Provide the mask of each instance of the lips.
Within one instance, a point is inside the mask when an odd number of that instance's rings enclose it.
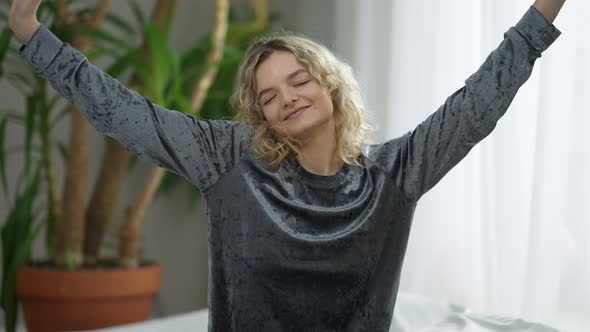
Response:
[[[294,114],[300,111],[305,111],[308,107],[309,109],[309,104],[308,106],[304,106],[299,108],[288,114],[286,118],[284,119],[287,120]]]

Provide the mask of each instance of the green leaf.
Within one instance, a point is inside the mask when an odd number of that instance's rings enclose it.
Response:
[[[91,61],[92,61],[102,56],[104,56],[108,55],[118,57],[116,56],[121,56],[121,51],[120,49],[112,48],[102,48],[97,47],[88,52],[87,51],[86,57]]]
[[[16,269],[29,258],[32,242],[37,235],[42,223],[31,232],[31,227],[34,218],[33,209],[33,203],[39,191],[39,173],[43,164],[39,163],[32,180],[26,189],[23,194],[18,194],[5,222],[2,227],[0,234],[2,245],[2,292],[0,298],[0,302],[5,314],[5,329],[13,332],[15,325],[18,311],[16,295]]]
[[[25,121],[26,125],[25,140],[25,174],[29,174],[30,167],[31,151],[32,142],[35,129],[35,118],[37,106],[38,97],[35,95],[31,95],[26,98],[26,108]]]
[[[54,107],[57,101],[58,101],[63,98],[61,95],[58,94],[51,98],[47,105],[48,109],[52,110]]]
[[[170,51],[169,62],[171,69],[171,77],[176,78],[179,76],[180,72],[180,59],[178,55],[178,54],[171,52]]]
[[[35,171],[31,185],[27,189],[24,194],[25,199],[26,215],[32,218],[25,218],[24,223],[23,221],[16,223],[16,231],[15,238],[19,240],[18,244],[25,238],[29,231],[33,220],[32,219],[33,216],[32,209],[34,201],[38,192],[39,185],[40,181],[40,175],[42,168],[43,164],[39,162]]]
[[[25,76],[24,74],[16,72],[13,72],[5,76],[9,79],[13,79],[22,83],[30,89],[32,90],[34,86],[34,84],[31,80],[31,79]]]
[[[8,189],[6,173],[5,168],[5,150],[4,146],[6,129],[7,119],[5,116],[0,123],[0,174],[2,182],[2,188],[7,198],[8,194]]]
[[[41,1],[41,2],[37,11],[38,13],[38,17],[41,17],[45,15],[52,16],[56,16],[57,12],[57,8],[55,2],[56,1]]]
[[[51,131],[49,124],[49,119],[50,115],[49,111],[45,105],[39,105],[39,124],[38,128],[39,132],[39,138],[43,146],[49,147],[51,143],[50,137]],[[47,155],[46,158],[51,158],[50,155]]]
[[[172,172],[166,171],[162,179],[162,181],[158,189],[159,192],[166,193],[170,193],[173,189],[178,181],[178,176]]]
[[[38,12],[37,17],[39,22],[47,22],[51,21],[51,20],[54,15],[49,13],[43,12],[42,12],[38,10]]]
[[[24,123],[25,119],[23,114],[21,112],[10,110],[0,110],[0,113],[6,115],[4,116],[8,119],[12,119]]]
[[[165,105],[169,107],[176,99],[181,98],[183,102],[187,100],[182,94],[182,90],[183,82],[180,73],[180,63],[179,56],[175,53],[171,53],[170,58],[170,62],[171,70],[169,76],[172,79],[169,81],[171,88],[169,89],[165,89],[164,94],[166,97],[166,103]],[[189,112],[190,110],[185,108],[181,108],[183,113]]]
[[[8,317],[6,320],[5,326],[7,330],[14,329],[18,316],[18,301],[16,293],[16,276],[17,268],[28,260],[29,260],[33,241],[38,235],[43,225],[42,223],[39,223],[33,231],[29,233],[22,243],[20,243],[13,260],[9,266],[7,275],[5,277],[7,282],[3,283],[2,295],[2,302],[5,312],[5,318]]]
[[[137,32],[135,28],[134,28],[126,22],[128,20],[111,13],[107,13],[104,19],[108,22],[119,28],[124,34],[129,35],[135,35]]]
[[[187,69],[192,67],[194,65],[199,65],[205,63],[206,57],[210,48],[210,38],[201,38],[195,46],[188,49],[183,52],[180,57],[181,68]]]
[[[71,271],[76,269],[76,265],[75,262],[74,257],[71,250],[68,247],[64,252],[64,258],[66,265],[67,269]]]
[[[193,111],[189,99],[181,91],[182,87],[178,85],[175,85],[172,91],[167,93],[168,98],[167,103],[168,107],[181,111],[182,113],[189,114]]]
[[[170,35],[170,31],[173,17],[174,17],[174,10],[176,6],[176,0],[172,0],[174,1],[169,1],[168,5],[166,18],[164,27],[163,31],[163,35],[168,39]]]
[[[12,35],[12,33],[9,27],[5,27],[0,35],[0,65],[2,64],[6,53],[9,47],[9,45]],[[0,66],[0,79],[3,75],[3,68]]]
[[[148,86],[151,98],[156,103],[163,104],[163,94],[169,71],[170,70],[168,56],[168,51],[166,43],[153,22],[149,22],[145,30],[145,36],[149,49],[149,66],[151,73],[150,79],[143,82]]]
[[[4,61],[8,64],[11,64],[10,68],[15,72],[19,72],[28,71],[32,73],[36,73],[28,64],[19,54],[18,48],[16,46],[10,45],[7,50],[6,57]]]
[[[94,38],[98,40],[104,41],[113,45],[114,46],[124,49],[128,51],[134,49],[134,46],[126,41],[113,36],[113,35],[98,28],[94,28],[82,26],[77,26],[75,30],[78,34],[89,36]]]
[[[187,186],[190,196],[191,200],[189,201],[189,208],[192,207],[193,209],[197,206],[198,200],[199,200],[201,196],[201,191],[195,186],[189,185]],[[190,204],[191,202],[192,204],[191,206]]]
[[[29,92],[26,87],[24,88],[20,86],[16,83],[20,83],[17,81],[9,81],[14,88],[18,90],[21,94],[26,96],[27,94],[28,96]]]
[[[189,68],[188,68],[181,73],[181,81],[184,82],[192,82],[196,81],[196,78],[200,77],[206,70],[213,66],[214,65],[208,64],[199,64],[201,65],[196,65]]]
[[[140,7],[135,0],[133,0],[129,2],[132,10],[134,14],[136,20],[142,31],[146,24],[146,19],[142,12],[141,8]]]
[[[137,50],[131,50],[126,54],[115,60],[113,64],[105,70],[106,73],[115,78],[121,75],[124,71],[132,66],[134,66],[140,70],[141,69],[141,65],[137,63],[138,59]],[[146,78],[149,77],[149,73],[144,72]]]
[[[64,143],[63,142],[59,142],[58,144],[58,148],[59,150],[63,161],[67,161],[69,157],[68,150],[68,149]]]

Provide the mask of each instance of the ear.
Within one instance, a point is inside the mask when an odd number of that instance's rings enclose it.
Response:
[[[337,97],[338,95],[338,88],[337,86],[333,86],[331,87],[327,84],[326,83],[325,88],[329,93],[329,94],[333,99]]]
[[[335,88],[330,91],[330,95],[334,109],[338,108],[337,107],[336,101],[337,101],[339,94],[339,92],[337,88]]]
[[[333,100],[338,96],[338,92],[337,88],[333,88],[330,92],[330,95]]]

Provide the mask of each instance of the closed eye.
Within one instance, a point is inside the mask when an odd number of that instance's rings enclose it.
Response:
[[[309,80],[296,84],[294,85],[296,86],[300,86],[304,85],[309,82],[311,81]],[[267,105],[270,102],[276,97],[274,96],[272,97],[265,102],[264,101],[263,105]]]
[[[263,104],[264,105],[266,105],[276,97],[274,96],[272,97]]]

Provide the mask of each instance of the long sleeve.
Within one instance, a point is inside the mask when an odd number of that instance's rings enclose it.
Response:
[[[221,176],[235,166],[247,150],[248,138],[252,133],[252,127],[239,122],[222,120],[199,120],[192,116],[154,104],[147,98],[128,88],[89,62],[85,55],[69,44],[61,41],[42,24],[28,43],[19,49],[19,55],[29,62],[36,72],[49,82],[57,92],[78,108],[83,116],[96,130],[117,140],[124,148],[133,153],[141,160],[164,168],[186,178],[203,190],[218,181]]]
[[[381,144],[374,148],[373,156],[394,179],[396,183],[409,199],[417,200],[435,185],[457,164],[461,161],[476,144],[490,134],[511,103],[518,90],[530,77],[535,60],[554,42],[561,33],[540,14],[537,9],[531,6],[517,24],[504,34],[504,39],[500,44],[486,59],[482,66],[465,81],[465,85],[447,98],[443,105],[413,130],[404,135]]]

